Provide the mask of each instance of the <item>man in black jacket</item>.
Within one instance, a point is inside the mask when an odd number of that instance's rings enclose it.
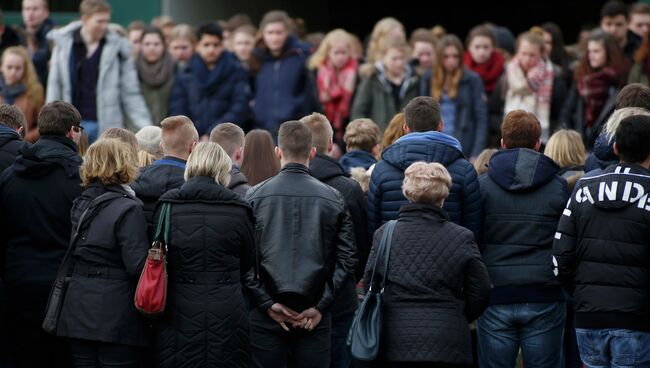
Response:
[[[538,152],[541,144],[541,126],[534,114],[521,110],[515,110],[506,115],[501,129],[502,149],[490,159],[488,173],[479,178],[482,210],[481,229],[479,247],[494,287],[491,293],[490,305],[478,320],[478,350],[480,366],[491,367],[513,367],[520,349],[526,366],[554,368],[560,367],[566,306],[561,288],[552,272],[551,253],[553,238],[560,217],[569,195],[566,181],[557,175],[559,168],[551,159]]]
[[[246,198],[252,205],[256,218],[256,231],[258,259],[258,276],[262,287],[248,287],[254,306],[250,318],[253,367],[329,367],[330,353],[331,307],[348,278],[352,277],[356,265],[353,223],[343,197],[337,190],[320,182],[309,174],[309,162],[316,154],[309,128],[298,121],[289,121],[281,125],[278,137],[280,147],[276,149],[276,154],[281,161],[282,169],[279,174],[253,187],[247,194]]]
[[[211,131],[209,140],[220,145],[224,149],[231,159],[232,163],[231,176],[228,188],[242,197],[244,197],[246,193],[251,187],[248,183],[246,176],[242,173],[240,169],[243,159],[245,136],[243,129],[235,124],[227,122],[218,125]]]
[[[332,308],[331,367],[349,367],[351,363],[351,356],[346,344],[347,336],[357,307],[356,286],[356,281],[361,279],[369,252],[367,228],[367,204],[365,196],[359,184],[355,181],[345,176],[343,169],[339,163],[331,157],[333,146],[333,131],[330,123],[324,115],[319,113],[314,113],[299,120],[311,129],[312,137],[312,144],[316,149],[317,154],[310,162],[310,173],[316,178],[339,191],[344,197],[354,225],[357,255],[359,262],[355,278],[349,278]]]
[[[0,104],[0,173],[12,164],[18,154],[19,149],[24,144],[23,137],[26,124],[25,117],[22,111],[14,105]]]
[[[143,168],[138,177],[131,186],[137,196],[143,203],[148,225],[152,226],[154,221],[153,216],[155,205],[159,198],[169,190],[179,188],[184,182],[185,164],[192,150],[199,139],[198,133],[192,121],[187,116],[171,116],[161,121],[161,147],[164,155],[161,159],[156,161],[150,166]]]
[[[614,149],[621,163],[608,167],[601,175],[581,179],[561,217],[553,245],[554,262],[560,280],[569,290],[573,290],[576,332],[581,359],[589,366],[626,366],[645,367],[650,366],[650,161],[650,117],[637,115],[624,119],[616,130]]]
[[[50,290],[65,252],[69,245],[71,231],[70,212],[73,202],[82,192],[79,170],[82,160],[77,153],[77,144],[81,132],[79,112],[70,104],[58,101],[45,105],[38,115],[40,139],[33,146],[23,145],[14,163],[0,175],[0,256],[3,260],[0,265],[7,292],[9,323],[8,329],[10,346],[13,360],[18,367],[59,367],[65,365],[62,355],[67,350],[59,341],[42,330],[41,325]]]

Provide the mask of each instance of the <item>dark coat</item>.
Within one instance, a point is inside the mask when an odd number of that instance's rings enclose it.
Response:
[[[238,195],[216,183],[212,177],[196,177],[189,180],[178,189],[173,190],[162,196],[159,203],[171,203],[171,223],[167,256],[169,279],[167,309],[160,324],[157,341],[158,367],[248,367],[250,363],[248,317],[242,292],[242,281],[253,268],[255,256],[253,217],[252,209]]]
[[[213,128],[220,123],[231,122],[242,126],[248,117],[251,93],[248,81],[248,72],[242,68],[240,63],[232,53],[224,51],[213,69],[209,70],[199,55],[193,56],[184,72],[178,72],[171,92],[169,115],[184,115],[189,117],[194,123],[200,136],[209,135]]]
[[[22,146],[24,142],[20,136],[15,130],[4,125],[0,123],[0,173],[13,164],[21,146]]]
[[[619,158],[615,153],[613,149],[613,140],[609,140],[606,133],[601,132],[595,142],[592,153],[590,153],[586,160],[584,173],[588,173],[597,170],[603,170],[606,168],[619,162]]]
[[[253,110],[255,123],[255,128],[268,130],[272,135],[277,135],[280,124],[289,120],[295,120],[313,112],[322,109],[316,101],[313,82],[306,67],[306,62],[310,54],[308,45],[302,43],[294,36],[289,36],[284,46],[281,56],[277,58],[260,49],[254,50],[254,57],[262,64],[255,77],[255,101]]]
[[[32,60],[40,81],[43,86],[46,86],[48,77],[48,64],[50,60],[52,48],[51,48],[46,36],[55,26],[54,22],[48,17],[42,24],[34,36],[38,47],[32,54]],[[20,39],[22,45],[27,47],[28,43],[26,37],[25,25],[22,25]]]
[[[367,202],[364,194],[359,184],[352,179],[346,177],[340,165],[331,157],[318,154],[310,163],[310,171],[312,175],[322,182],[332,187],[340,192],[344,198],[354,226],[357,259],[359,260],[355,277],[348,278],[346,286],[344,286],[332,309],[333,317],[353,312],[357,307],[356,284],[356,280],[360,279],[364,270],[370,247],[367,230]]]
[[[469,323],[476,319],[488,305],[490,285],[490,280],[471,231],[450,222],[444,210],[436,206],[421,204],[408,204],[401,207],[392,242],[384,296],[383,355],[389,361],[435,362],[457,364],[472,364],[472,350]],[[375,234],[374,241],[365,275],[365,286],[369,283],[377,248],[385,228],[381,227]]]
[[[146,222],[141,202],[128,190],[121,186],[106,186],[92,182],[75,202],[71,211],[72,226],[76,229],[81,215],[88,207],[93,199],[108,191],[119,193],[123,196],[109,201],[98,209],[98,213],[82,225],[74,253],[74,270],[65,296],[57,331],[58,336],[134,346],[146,346],[150,343],[146,330],[146,322],[136,309],[134,303],[134,293],[149,249]]]
[[[401,138],[394,144],[384,149],[381,161],[376,164],[371,176],[368,197],[368,229],[371,234],[386,221],[397,218],[399,208],[408,202],[402,193],[402,185],[405,169],[413,163],[419,161],[440,163],[446,167],[452,177],[452,186],[449,196],[445,202],[443,207],[453,222],[469,229],[477,236],[480,228],[481,211],[479,186],[475,169],[465,158],[462,153],[458,141],[452,137],[438,132],[430,131],[422,133],[411,133]]]
[[[615,108],[616,102],[616,97],[620,89],[611,86],[608,91],[608,97],[596,121],[589,127],[585,127],[584,116],[584,100],[580,95],[575,84],[574,84],[569,93],[560,114],[560,125],[566,128],[575,130],[582,134],[585,145],[589,150],[593,147],[600,131],[605,124]]]
[[[607,168],[599,177],[584,178],[579,181],[572,197],[561,217],[553,245],[553,253],[557,262],[559,278],[566,287],[573,292],[576,328],[599,329],[627,329],[650,332],[650,214],[647,197],[650,187],[650,170],[634,164],[621,164]]]
[[[251,188],[245,175],[241,171],[239,167],[233,163],[232,168],[230,181],[228,185],[228,188],[243,198],[248,190]]]
[[[352,168],[360,167],[368,170],[371,166],[377,162],[376,158],[374,157],[372,153],[360,150],[354,150],[346,153],[340,158],[339,163],[342,167],[346,175],[350,175]]]
[[[463,152],[466,157],[477,157],[487,145],[488,132],[489,126],[488,121],[489,117],[487,101],[482,80],[478,74],[463,66],[463,73],[461,78],[458,83],[457,95],[453,100],[456,106],[456,119],[454,131],[452,135],[460,142]],[[431,96],[431,71],[427,71],[422,78],[421,89],[420,95],[427,96]]]
[[[536,151],[521,148],[499,151],[489,160],[488,173],[479,177],[482,208],[481,233],[479,240],[480,249],[494,286],[491,304],[505,304],[531,302],[551,302],[563,300],[561,290],[554,276],[551,255],[553,239],[560,216],[569,196],[566,180],[558,176],[560,168],[550,158]]]

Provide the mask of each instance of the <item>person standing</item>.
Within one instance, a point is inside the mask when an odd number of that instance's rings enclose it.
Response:
[[[242,173],[240,168],[243,161],[244,153],[245,135],[242,128],[235,124],[226,122],[218,125],[214,128],[210,134],[210,141],[219,144],[226,152],[230,158],[232,164],[230,180],[226,187],[243,197],[251,187],[248,183],[246,176]]]
[[[21,39],[21,44],[27,48],[30,54],[41,84],[47,85],[49,63],[51,55],[51,47],[46,37],[49,32],[54,29],[54,22],[49,18],[50,14],[48,0],[22,0],[22,17],[23,23],[19,30],[19,36]]]

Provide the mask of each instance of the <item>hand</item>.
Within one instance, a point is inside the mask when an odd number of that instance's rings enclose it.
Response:
[[[294,319],[295,321],[293,327],[300,327],[310,331],[314,330],[322,320],[322,314],[314,306],[304,311],[295,318]]]
[[[285,323],[285,322],[289,320],[293,323],[298,319],[298,313],[280,303],[274,303],[267,311],[268,315],[282,327],[285,331],[289,331],[289,329]]]

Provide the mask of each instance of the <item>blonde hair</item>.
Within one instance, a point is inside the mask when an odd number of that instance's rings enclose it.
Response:
[[[343,139],[346,144],[348,151],[355,150],[360,150],[368,152],[372,152],[373,148],[381,142],[382,133],[379,127],[375,122],[370,119],[364,118],[356,119],[350,122],[346,128]]]
[[[478,175],[485,174],[488,170],[488,164],[491,158],[498,150],[494,148],[486,148],[478,155],[473,165]]]
[[[325,115],[318,113],[313,113],[300,119],[300,122],[307,126],[310,130],[312,134],[312,144],[316,149],[318,154],[327,154],[329,141],[333,138],[333,130],[329,121]]]
[[[350,169],[350,178],[358,182],[364,193],[367,193],[369,190],[369,184],[372,172],[374,169],[375,165],[373,165],[367,170],[362,167],[355,167]]]
[[[164,154],[168,155],[170,154],[183,155],[188,153],[191,145],[199,140],[199,135],[191,119],[186,116],[180,115],[168,117],[161,121],[161,143]]]
[[[449,97],[453,99],[457,96],[459,83],[463,73],[463,63],[462,59],[464,54],[464,50],[462,42],[458,37],[452,34],[442,36],[442,39],[438,42],[436,52],[436,58],[441,62],[437,62],[434,67],[434,71],[432,74],[431,87],[432,97],[439,102],[442,96],[445,82],[445,76],[446,72],[443,65],[442,61],[444,58],[444,50],[448,47],[452,47],[456,48],[459,54],[459,64],[457,69],[452,73],[450,87],[447,93]]]
[[[650,111],[644,108],[636,107],[626,107],[624,108],[616,109],[611,115],[605,125],[603,129],[607,137],[610,142],[614,140],[615,133],[621,121],[626,118],[631,116],[638,115],[650,116]]]
[[[389,40],[389,36],[392,30],[399,28],[402,32],[403,36],[401,40],[406,43],[406,33],[403,24],[393,17],[386,17],[377,22],[374,27],[368,46],[367,57],[367,62],[371,64],[378,60],[385,53],[387,45],[386,45]]]
[[[111,12],[111,7],[109,3],[105,0],[83,0],[80,4],[79,11],[82,16],[89,16],[94,14],[99,13]]]
[[[24,83],[26,90],[25,95],[30,102],[39,107],[43,105],[45,96],[44,95],[44,89],[38,78],[36,71],[28,51],[24,46],[14,46],[6,48],[2,54],[2,62],[3,64],[8,54],[13,54],[22,58],[23,62],[23,70],[22,83]]]
[[[116,139],[121,141],[127,145],[134,157],[138,157],[138,141],[134,133],[126,129],[122,128],[109,128],[101,134],[99,138]]]
[[[138,142],[138,163],[140,167],[150,166],[154,161],[160,159],[163,155],[162,149],[160,146],[162,129],[157,126],[148,126],[139,130],[135,135]]]
[[[404,117],[404,113],[400,112],[401,113],[396,114],[389,123],[383,134],[383,139],[381,143],[381,148],[382,150],[391,145],[401,137],[405,135],[403,127],[406,122]]]
[[[194,177],[204,176],[212,178],[219,184],[225,186],[229,184],[232,165],[232,161],[223,148],[219,144],[211,142],[201,142],[194,148],[187,161],[184,177],[186,181]]]
[[[420,161],[412,164],[405,170],[402,191],[405,197],[412,203],[420,203],[440,205],[448,197],[452,182],[451,177],[446,168],[439,163],[427,163]]]
[[[190,41],[194,46],[196,43],[196,36],[194,30],[191,25],[185,24],[177,24],[172,30],[170,40],[171,41],[180,39]]]
[[[323,39],[317,50],[308,61],[308,68],[311,70],[316,70],[327,60],[328,54],[334,43],[341,42],[347,43],[350,53],[350,57],[353,58],[353,40],[349,33],[342,29],[335,29],[327,34]]]
[[[561,168],[565,168],[584,165],[587,156],[585,147],[581,135],[577,131],[564,129],[560,129],[553,134],[548,141],[544,151],[544,154],[549,157],[558,164]]]
[[[84,156],[84,161],[80,168],[80,176],[82,181],[82,185],[86,187],[91,183],[98,182],[105,186],[114,185],[127,184],[133,181],[137,175],[137,169],[136,160],[132,151],[127,144],[117,139],[109,138],[100,138],[88,148]]]

